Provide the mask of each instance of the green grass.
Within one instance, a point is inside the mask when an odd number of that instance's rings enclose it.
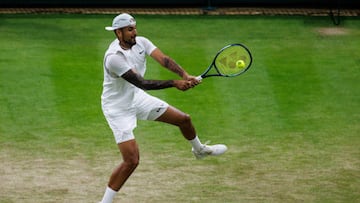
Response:
[[[315,17],[211,16],[136,16],[139,35],[147,36],[166,53],[170,55],[190,73],[196,75],[201,73],[207,67],[218,50],[228,43],[244,43],[252,50],[254,61],[251,70],[243,75],[232,79],[218,78],[205,79],[201,85],[187,92],[182,92],[172,89],[150,92],[191,115],[199,136],[203,141],[210,140],[214,143],[226,143],[230,150],[223,156],[196,162],[190,152],[190,145],[182,138],[178,129],[161,123],[140,121],[135,133],[141,149],[141,162],[139,167],[121,191],[115,200],[127,202],[358,202],[360,198],[360,82],[360,21],[355,18],[346,18],[340,27],[333,26],[329,18]],[[100,108],[100,96],[102,88],[102,58],[107,47],[114,37],[112,32],[106,32],[103,27],[111,23],[113,15],[0,15],[0,106],[0,202],[95,202],[101,199],[109,174],[121,158]],[[149,58],[147,78],[169,79],[175,76]],[[336,35],[321,32],[319,28],[331,28],[344,32]]]

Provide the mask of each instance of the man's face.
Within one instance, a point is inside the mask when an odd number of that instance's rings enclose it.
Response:
[[[137,34],[136,25],[132,26],[130,26],[120,29],[120,37],[121,45],[127,47],[125,48],[130,48],[134,45],[136,44],[136,38]]]

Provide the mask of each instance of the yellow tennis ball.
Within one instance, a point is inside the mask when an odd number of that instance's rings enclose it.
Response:
[[[236,61],[236,67],[239,68],[244,68],[245,66],[245,62],[243,60],[240,60]]]

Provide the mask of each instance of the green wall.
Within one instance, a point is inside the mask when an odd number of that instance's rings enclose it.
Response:
[[[0,0],[0,7],[15,7],[13,6],[21,7],[59,7],[63,6],[74,7],[107,7],[111,6],[126,7],[142,7],[146,6],[151,7],[205,7],[210,5],[218,7],[235,6],[290,6],[295,7],[299,6],[314,7],[325,7],[331,5],[338,4],[349,7],[359,6],[359,0],[271,0],[273,1],[267,0],[129,0],[68,0]]]

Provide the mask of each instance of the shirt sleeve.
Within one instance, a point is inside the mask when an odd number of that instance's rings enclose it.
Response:
[[[110,72],[113,74],[114,74],[119,77],[121,76],[129,70],[131,69],[131,68],[124,56],[120,53],[116,53],[118,54],[114,54],[107,56],[105,63],[105,66],[108,70]]]

